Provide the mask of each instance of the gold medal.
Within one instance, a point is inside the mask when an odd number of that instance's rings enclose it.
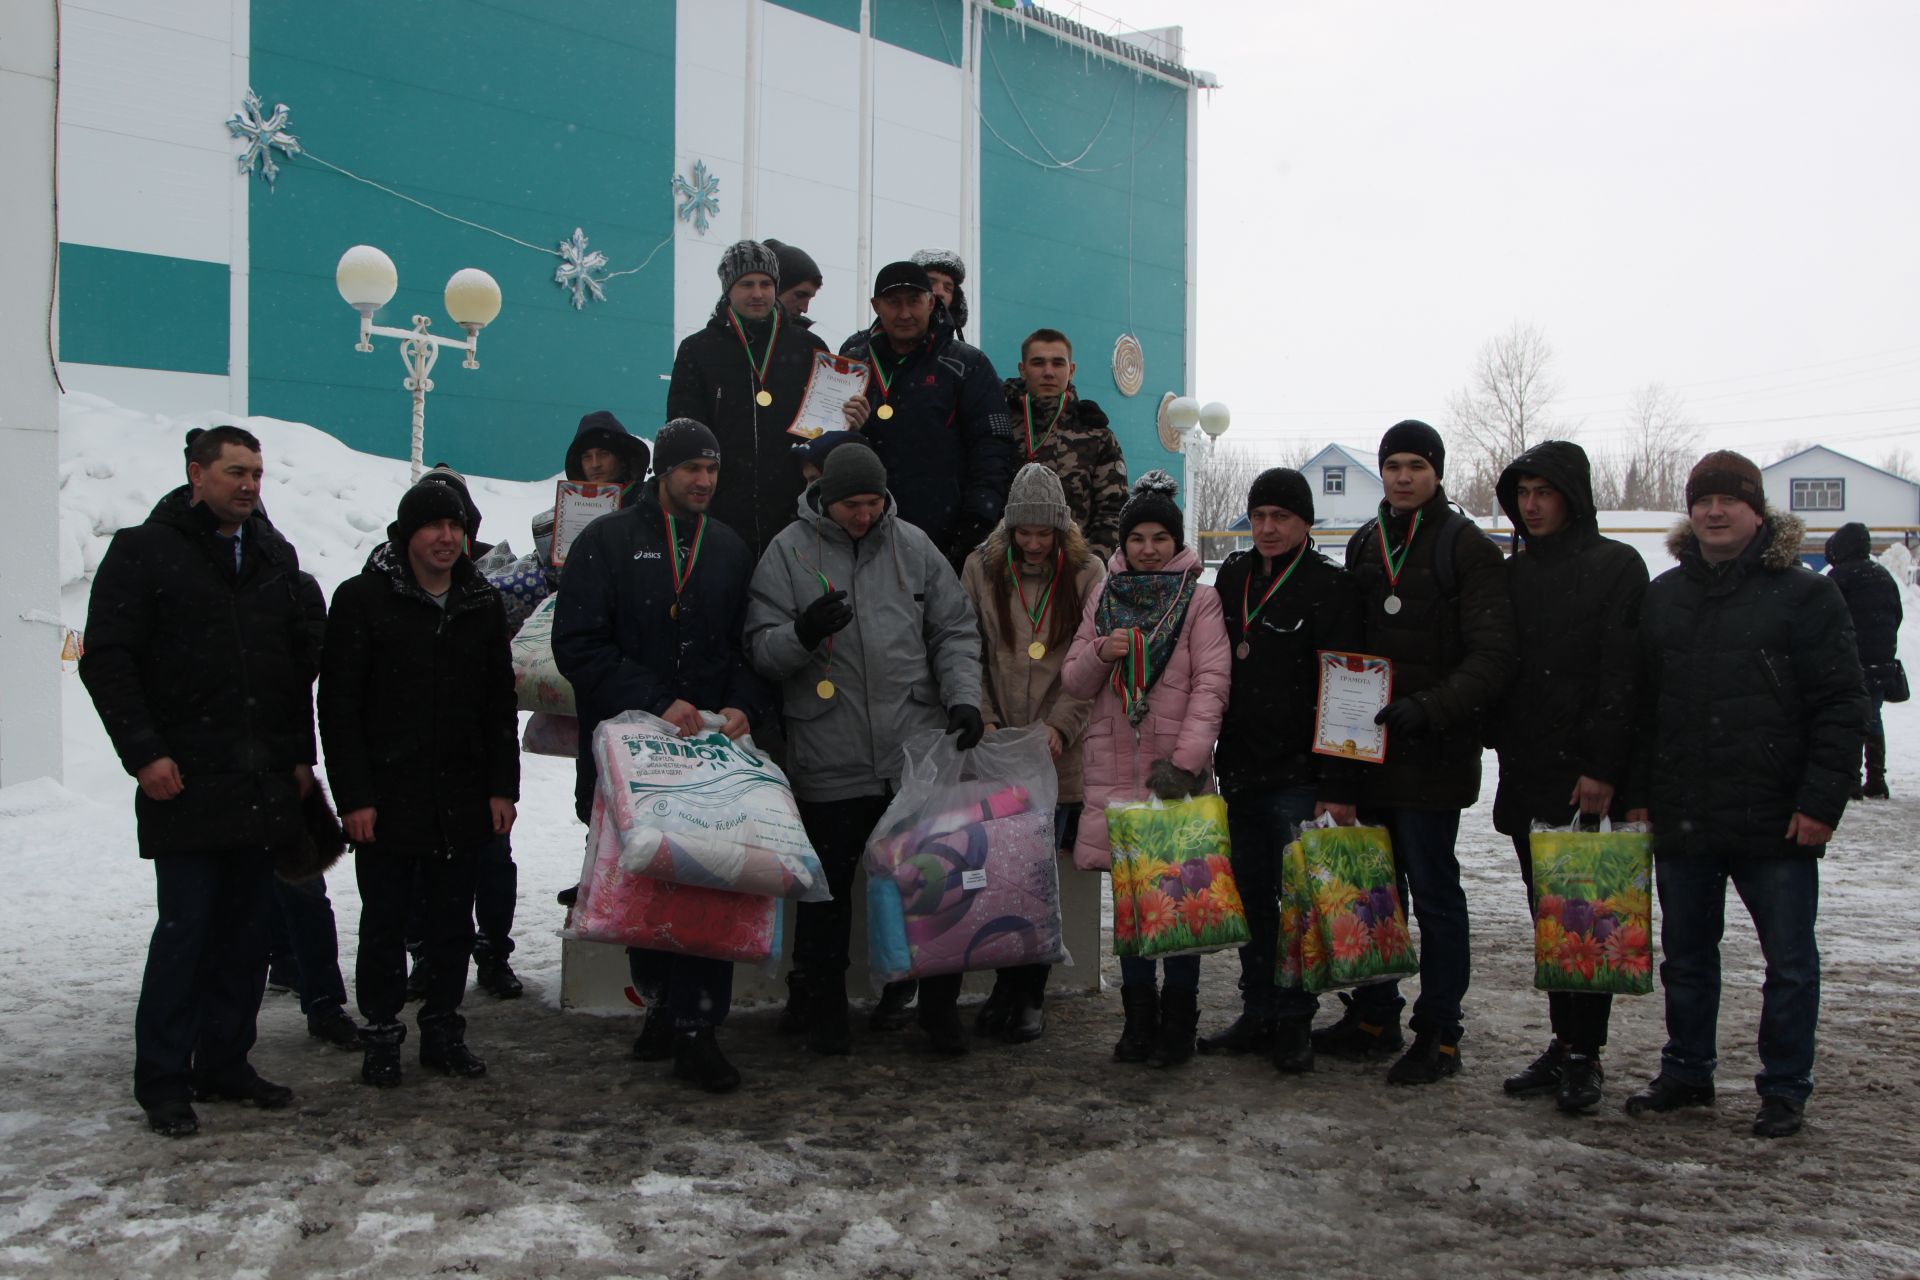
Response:
[[[756,403],[761,407],[768,407],[772,405],[773,401],[773,397],[769,391],[762,389],[755,396]]]
[[[890,420],[894,415],[893,407],[889,404],[883,403],[876,409],[876,416],[883,421]]]
[[[1036,639],[1028,647],[1029,657],[1034,660],[1043,659],[1046,653],[1046,647],[1044,643]]]
[[[816,694],[823,700],[832,699],[835,695],[835,684],[829,679],[822,678],[816,685]]]
[[[669,615],[671,619],[677,620],[679,613],[679,605],[677,601],[669,607]]]

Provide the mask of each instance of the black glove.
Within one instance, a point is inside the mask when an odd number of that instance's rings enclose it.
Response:
[[[810,650],[820,644],[822,640],[844,628],[853,618],[853,610],[846,602],[846,591],[837,589],[823,595],[808,605],[796,621],[796,634],[803,647]]]
[[[1423,706],[1414,697],[1405,697],[1391,702],[1376,714],[1374,722],[1385,726],[1390,732],[1414,739],[1424,734],[1430,726],[1429,716]]]
[[[948,724],[946,733],[959,735],[955,744],[958,749],[964,751],[971,750],[981,741],[984,734],[984,723],[977,707],[962,704],[948,708]]]
[[[1156,797],[1164,801],[1173,801],[1185,799],[1199,793],[1202,788],[1202,780],[1198,775],[1177,766],[1167,759],[1153,761],[1146,779],[1148,787]]]

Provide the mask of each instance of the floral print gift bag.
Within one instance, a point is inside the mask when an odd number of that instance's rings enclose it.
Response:
[[[1204,795],[1169,803],[1158,801],[1109,805],[1105,812],[1111,844],[1115,955],[1152,958],[1214,951],[1245,944],[1250,939],[1245,912],[1230,869],[1226,803],[1219,795]]]
[[[1390,836],[1384,827],[1335,826],[1328,817],[1321,824],[1307,823],[1283,853],[1280,880],[1281,922],[1276,984],[1317,993],[1383,981],[1418,973],[1418,962],[1399,892]]]
[[[1534,875],[1535,985],[1540,990],[1641,995],[1652,991],[1651,838],[1643,825],[1612,827],[1603,817],[1600,830],[1534,829],[1529,836]]]

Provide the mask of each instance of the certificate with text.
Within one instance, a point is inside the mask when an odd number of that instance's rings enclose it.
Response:
[[[1312,752],[1370,763],[1381,763],[1385,760],[1386,730],[1373,719],[1391,699],[1392,674],[1390,661],[1384,657],[1336,651],[1318,651],[1320,677]]]
[[[557,485],[551,560],[555,569],[563,567],[570,547],[581,531],[593,520],[618,509],[622,487],[619,483],[560,480]]]
[[[850,398],[864,394],[869,378],[869,369],[864,361],[836,355],[816,350],[809,381],[794,420],[787,428],[788,433],[811,440],[827,431],[848,429],[842,409]]]

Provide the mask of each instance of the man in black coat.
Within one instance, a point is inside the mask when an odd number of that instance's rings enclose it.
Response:
[[[1866,783],[1853,789],[1853,798],[1889,799],[1890,795],[1886,777],[1886,747],[1881,707],[1901,683],[1897,661],[1898,632],[1904,616],[1899,587],[1889,572],[1871,557],[1871,534],[1864,524],[1852,521],[1840,527],[1824,545],[1830,577],[1839,588],[1852,617],[1871,710],[1865,745]]]
[[[1365,651],[1392,662],[1392,701],[1376,719],[1387,727],[1386,761],[1366,768],[1361,819],[1390,830],[1404,902],[1409,892],[1419,928],[1420,992],[1410,1023],[1416,1041],[1388,1072],[1391,1084],[1425,1084],[1458,1073],[1463,1001],[1470,979],[1469,916],[1455,849],[1461,813],[1479,797],[1481,737],[1511,678],[1516,646],[1501,554],[1472,521],[1452,508],[1442,487],[1445,447],[1432,426],[1408,419],[1387,430],[1377,451],[1386,495],[1379,515],[1348,542],[1346,566],[1360,581],[1366,629]],[[1365,1058],[1390,1054],[1402,1045],[1398,982],[1365,985],[1352,994],[1340,1023],[1314,1033],[1315,1049],[1336,1056]]]
[[[883,267],[876,278],[872,305],[878,319],[870,329],[854,334],[842,344],[841,353],[869,363],[868,398],[876,404],[866,431],[885,465],[897,516],[925,532],[959,572],[968,554],[998,522],[1014,472],[1013,426],[999,378],[985,354],[959,339],[946,309],[936,306],[926,269],[911,262],[896,262]]]
[[[1275,467],[1256,477],[1246,499],[1254,549],[1229,556],[1216,578],[1234,656],[1230,693],[1214,758],[1220,789],[1228,804],[1233,870],[1246,910],[1251,939],[1240,951],[1243,1014],[1229,1028],[1198,1041],[1201,1053],[1271,1052],[1276,1067],[1291,1074],[1312,1070],[1311,1023],[1319,1003],[1311,992],[1275,986],[1279,924],[1278,873],[1282,852],[1302,824],[1329,812],[1337,823],[1353,824],[1361,783],[1357,764],[1312,752],[1318,698],[1320,650],[1360,651],[1365,635],[1358,583],[1316,549],[1309,534],[1315,517],[1311,486],[1298,471]]]
[[[1500,773],[1494,808],[1494,827],[1513,840],[1531,911],[1534,887],[1530,832],[1535,821],[1566,828],[1580,816],[1623,820],[1632,731],[1636,631],[1649,573],[1638,551],[1599,534],[1587,454],[1569,441],[1547,441],[1520,455],[1500,475],[1495,491],[1522,544],[1505,567],[1519,650],[1519,670],[1489,737],[1499,753]],[[1561,1110],[1579,1114],[1598,1104],[1604,1079],[1599,1056],[1607,1038],[1611,996],[1605,993],[1550,992],[1548,996],[1552,1041],[1532,1064],[1503,1083],[1512,1096],[1554,1095]]]
[[[517,705],[503,605],[465,554],[467,510],[453,486],[423,480],[403,495],[386,544],[376,551],[372,565],[337,588],[328,622],[319,693],[319,716],[329,778],[347,836],[356,847],[355,869],[362,902],[355,990],[366,1027],[362,1078],[379,1088],[400,1084],[406,978],[406,933],[410,911],[418,901],[425,937],[426,994],[418,1017],[421,1065],[451,1076],[478,1076],[486,1065],[467,1048],[460,1014],[472,941],[477,862],[488,845],[513,829],[519,781]]]
[[[794,493],[801,487],[788,431],[800,407],[814,367],[814,353],[827,350],[823,340],[795,323],[776,299],[780,289],[780,259],[774,250],[757,241],[740,241],[724,251],[718,268],[723,293],[706,327],[682,340],[675,358],[666,404],[667,418],[695,420],[709,427],[727,458],[728,484],[715,493],[710,515],[739,534],[756,557],[791,518]],[[856,395],[843,411],[848,429],[859,430],[867,418],[867,402]]]
[[[192,1099],[249,1100],[262,1107],[286,1106],[292,1090],[263,1080],[248,1062],[265,979],[268,918],[275,850],[300,840],[302,794],[313,786],[312,682],[319,663],[319,636],[303,595],[297,553],[258,510],[262,463],[259,440],[241,428],[223,425],[189,437],[186,485],[162,497],[144,523],[117,532],[95,576],[79,672],[126,771],[138,780],[135,802],[140,854],[154,861],[158,912],[135,1018],[134,1094],[155,1132],[180,1137],[198,1131]]]
[[[655,476],[633,506],[590,523],[575,541],[566,562],[553,633],[554,660],[574,689],[580,728],[575,812],[588,821],[596,778],[592,734],[600,721],[632,710],[647,711],[675,725],[684,736],[703,732],[702,711],[718,712],[727,737],[739,738],[771,710],[771,691],[748,665],[742,639],[754,559],[741,535],[709,514],[720,477],[721,447],[711,431],[697,421],[677,418],[659,430],[654,447]],[[732,963],[629,947],[630,974],[649,1011],[633,1055],[645,1062],[673,1058],[675,1075],[716,1093],[736,1088],[741,1077],[720,1051],[715,1032],[730,1008]]]
[[[1757,1136],[1782,1137],[1798,1132],[1811,1088],[1820,976],[1815,934],[1820,859],[1849,798],[1868,708],[1851,620],[1838,587],[1798,562],[1803,522],[1766,509],[1760,469],[1740,454],[1721,450],[1702,457],[1686,483],[1689,518],[1670,534],[1667,547],[1681,564],[1654,579],[1646,594],[1640,631],[1633,796],[1629,818],[1652,821],[1668,1037],[1657,1078],[1626,1102],[1629,1113],[1661,1112],[1712,1103],[1720,990],[1720,948],[1727,881],[1732,880],[1755,923],[1766,967],[1760,1020]]]

